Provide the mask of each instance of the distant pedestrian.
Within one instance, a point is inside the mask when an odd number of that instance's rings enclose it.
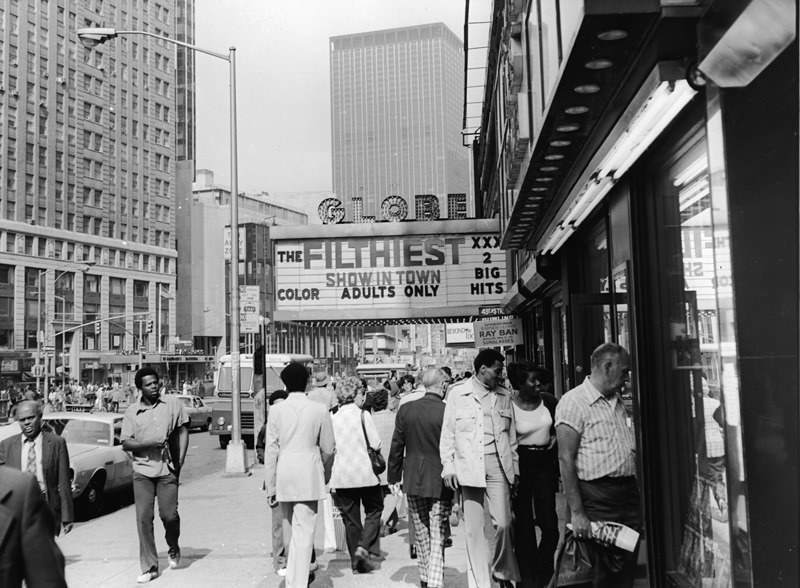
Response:
[[[307,398],[306,393],[309,377],[307,369],[300,363],[291,363],[282,370],[280,376],[288,392],[288,398],[272,407],[268,415],[265,457],[266,481],[268,500],[271,506],[280,503],[283,517],[291,526],[286,576],[286,588],[304,587],[314,579],[309,567],[313,550],[313,538],[319,503],[326,495],[325,485],[329,481],[335,446],[330,414],[324,406]]]
[[[330,484],[335,504],[341,513],[346,532],[346,539],[351,561],[351,567],[354,573],[368,573],[374,568],[369,561],[369,549],[375,543],[380,531],[380,519],[383,508],[383,498],[379,478],[373,471],[366,444],[375,449],[380,449],[381,441],[370,414],[361,409],[366,391],[360,379],[353,377],[346,377],[338,384],[336,390],[340,408],[333,418],[333,426],[337,449]],[[361,516],[362,505],[365,513],[363,523]]]
[[[21,588],[23,581],[28,588],[44,587],[53,588],[66,588],[63,556],[54,539],[53,520],[34,477],[9,467],[0,466],[0,543],[0,585],[4,588]]]
[[[395,426],[396,413],[388,410],[388,392],[382,388],[369,392],[363,408],[367,410],[368,403],[372,419],[381,440],[381,452],[387,463]],[[384,503],[384,507],[381,516],[381,535],[385,536],[395,532],[398,519],[397,509],[398,497],[389,492],[387,476],[387,471],[379,474]],[[380,552],[371,550],[374,555]]]
[[[443,588],[443,582],[445,541],[449,533],[448,520],[451,509],[453,493],[442,481],[442,464],[439,458],[439,445],[445,409],[443,398],[447,380],[447,374],[439,368],[429,368],[423,373],[422,382],[426,392],[421,399],[405,404],[398,410],[389,459],[388,478],[395,494],[401,478],[403,490],[408,498],[410,519],[415,531],[417,561],[421,585],[428,588]]]
[[[514,415],[509,391],[500,384],[503,368],[503,355],[493,349],[483,349],[474,358],[475,376],[456,385],[451,389],[445,411],[440,443],[440,454],[445,482],[451,490],[461,489],[468,561],[468,580],[470,588],[484,588],[490,586],[494,578],[502,587],[509,587],[520,578],[513,545],[511,496],[518,483],[519,471]],[[489,549],[484,533],[484,502],[487,505],[494,529],[492,563],[488,557]]]
[[[25,400],[16,405],[16,418],[21,430],[20,434],[15,435],[0,442],[0,461],[10,467],[32,474],[37,480],[41,493],[53,516],[55,536],[63,528],[65,535],[71,531],[74,519],[74,511],[69,470],[69,456],[66,442],[61,436],[42,428],[42,404],[36,401]]]
[[[314,373],[312,381],[312,385],[307,394],[309,399],[320,403],[330,411],[334,411],[338,404],[331,380],[327,372],[323,370]]]
[[[591,539],[590,521],[606,521],[619,522],[639,531],[641,526],[639,493],[636,478],[636,452],[634,432],[628,420],[620,393],[629,381],[630,356],[624,348],[614,343],[604,343],[595,349],[591,356],[591,373],[581,384],[567,392],[561,399],[556,410],[556,424],[561,474],[570,511],[573,530],[577,539]],[[634,580],[638,548],[632,553],[616,550],[610,562],[607,549],[587,540],[587,546],[591,552],[594,574],[593,587],[631,587]]]
[[[159,515],[164,526],[170,568],[176,568],[180,565],[181,554],[179,545],[180,521],[178,510],[178,489],[180,472],[184,462],[188,445],[188,419],[184,413],[180,401],[173,396],[162,398],[160,394],[161,387],[158,374],[152,367],[143,367],[136,372],[134,382],[140,393],[139,401],[129,406],[124,414],[121,434],[122,448],[130,454],[133,462],[133,484],[142,573],[137,579],[137,583],[147,583],[159,575],[158,558],[154,538],[154,501],[158,499]]]
[[[548,583],[554,572],[554,555],[559,539],[558,520],[556,509],[556,493],[558,489],[558,462],[555,425],[555,412],[557,401],[550,392],[552,385],[552,373],[529,362],[511,363],[507,369],[513,390],[512,399],[518,443],[520,481],[517,494],[513,501],[515,520],[515,548],[522,578],[517,588],[542,588]],[[536,526],[540,529],[540,540],[537,541]]]

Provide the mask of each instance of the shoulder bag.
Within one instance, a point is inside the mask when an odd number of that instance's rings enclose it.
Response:
[[[380,451],[371,447],[365,428],[364,412],[362,409],[361,414],[361,424],[367,451],[373,472],[377,476],[384,472],[386,469],[386,462]]]

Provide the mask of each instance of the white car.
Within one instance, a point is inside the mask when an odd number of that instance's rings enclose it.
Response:
[[[173,395],[182,402],[184,414],[189,418],[188,429],[197,428],[204,431],[209,431],[211,423],[211,407],[205,404],[202,398],[195,395],[183,394]]]
[[[121,446],[122,414],[112,413],[95,413],[56,412],[44,414],[43,423],[65,439],[68,448],[73,499],[91,514],[98,514],[102,509],[104,496],[110,492],[131,489],[133,482],[133,474],[131,461]]]

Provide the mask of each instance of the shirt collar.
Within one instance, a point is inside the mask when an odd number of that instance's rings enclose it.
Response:
[[[28,438],[23,435],[22,437],[23,439],[23,443],[28,443],[35,444],[37,440],[41,437],[41,430],[36,436],[31,439]]]
[[[610,397],[605,397],[591,382],[589,377],[587,376],[584,382],[586,391],[591,405],[602,399],[608,401],[612,406],[616,403],[617,397],[617,393]]]
[[[476,376],[472,376],[473,384],[473,389],[479,398],[483,398],[491,392]]]
[[[164,402],[160,396],[156,401],[149,405],[142,402],[141,399],[138,401],[136,413],[138,414],[142,412],[153,409],[159,404]]]

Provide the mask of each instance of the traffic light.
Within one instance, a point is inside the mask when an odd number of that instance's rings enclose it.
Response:
[[[147,327],[146,332],[148,333],[152,333],[154,324],[152,319],[147,321]]]
[[[95,322],[94,327],[94,329],[95,335],[99,336],[101,333],[101,331],[102,323],[98,321],[99,322]]]

